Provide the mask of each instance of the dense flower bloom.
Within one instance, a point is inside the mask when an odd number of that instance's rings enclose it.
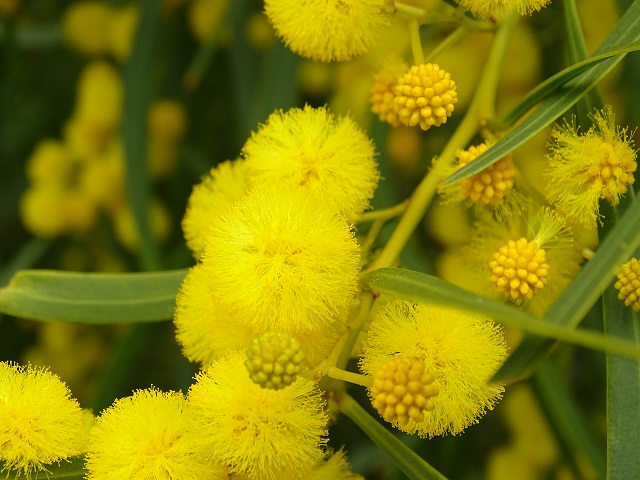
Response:
[[[170,392],[166,393],[153,389],[136,391],[132,396],[118,399],[98,417],[90,435],[90,443],[86,458],[86,466],[89,473],[87,479],[114,480],[222,480],[227,478],[227,473],[224,468],[207,460],[202,452],[197,452],[184,434],[186,430],[186,402],[182,393]]]
[[[301,345],[299,340],[285,332],[267,331],[253,338],[246,350],[246,356],[245,365],[253,382],[264,388],[278,389],[285,388],[295,381],[297,374],[302,370],[304,359],[304,354],[301,350]]]
[[[488,318],[477,314],[451,309],[397,300],[385,306],[372,321],[368,337],[364,343],[360,366],[366,374],[375,375],[387,361],[397,356],[421,359],[424,363],[425,369],[436,378],[433,385],[439,391],[433,402],[435,407],[418,422],[411,417],[406,424],[395,422],[395,426],[408,433],[430,437],[449,433],[457,434],[475,422],[501,398],[504,387],[487,383],[506,357],[506,346],[501,330]]]
[[[190,388],[188,396],[190,419],[188,439],[216,460],[229,466],[230,471],[248,475],[252,478],[275,479],[277,473],[285,468],[290,468],[297,472],[308,470],[322,457],[321,446],[325,443],[326,425],[327,420],[320,392],[312,382],[300,378],[286,389],[276,390],[262,388],[251,381],[244,365],[242,354],[236,353],[220,358],[197,376],[197,382]]]
[[[516,195],[514,188],[514,182],[517,174],[517,170],[512,160],[512,156],[508,155],[472,176],[454,184],[444,186],[440,191],[447,201],[466,201],[479,207],[489,206],[499,217],[512,214],[520,201],[520,195]],[[458,152],[458,161],[457,170],[467,165],[484,153],[490,148],[490,144],[486,142]]]
[[[302,2],[287,0],[265,0],[265,13],[273,25],[277,33],[291,50],[303,56],[324,62],[348,60],[366,53],[376,40],[380,31],[390,22],[385,12],[385,0],[313,0]]]
[[[433,384],[435,377],[425,371],[425,364],[421,359],[398,356],[400,357],[393,357],[382,365],[375,375],[373,384],[369,392],[374,406],[386,421],[405,426],[412,420],[417,423],[423,422],[425,414],[434,409],[435,405],[432,399],[439,392]]]
[[[210,289],[209,274],[203,265],[199,263],[190,269],[177,295],[174,319],[177,341],[182,347],[183,354],[190,360],[206,366],[222,355],[231,352],[244,352],[254,336],[261,334],[261,330],[237,321],[235,317],[220,306]],[[312,368],[324,359],[337,341],[339,330],[332,327],[323,330],[321,336],[314,330],[296,333],[305,357],[307,368]]]
[[[634,173],[637,167],[636,155],[630,133],[625,129],[616,126],[613,112],[610,106],[590,117],[595,124],[585,133],[579,136],[575,125],[566,124],[555,128],[551,137],[549,161],[549,198],[568,218],[587,228],[594,228],[599,217],[599,200],[605,199],[615,206],[619,203],[619,198],[627,192],[629,185],[634,183]]]
[[[200,184],[195,186],[189,198],[187,208],[182,223],[182,227],[187,245],[191,250],[195,258],[199,260],[204,250],[210,225],[214,218],[223,213],[227,207],[244,196],[250,187],[250,183],[245,161],[240,160],[226,161],[211,169],[208,174],[204,176]]]
[[[419,125],[424,132],[433,126],[439,126],[447,121],[451,115],[457,102],[456,84],[451,78],[450,74],[443,70],[436,64],[429,63],[421,65],[413,65],[408,72],[399,77],[396,85],[394,102],[398,111],[398,115],[401,123],[407,126],[414,126]]]
[[[0,458],[4,463],[3,470],[17,470],[28,476],[34,471],[44,470],[46,466],[82,452],[84,439],[83,430],[85,417],[77,401],[73,399],[67,386],[54,374],[44,369],[30,366],[24,367],[12,363],[0,362]]]
[[[295,108],[286,112],[276,111],[245,144],[242,152],[246,160],[251,180],[256,184],[277,184],[285,187],[300,186],[309,190],[327,204],[333,203],[349,221],[355,221],[369,205],[379,180],[379,174],[374,157],[375,148],[372,142],[350,117],[336,117],[325,108],[313,108],[305,105],[304,109]]]
[[[636,312],[640,311],[640,263],[635,257],[621,265],[620,271],[617,275],[618,280],[614,285],[617,290],[619,290],[618,298],[624,301],[626,306],[631,306],[634,311]]]
[[[212,221],[208,241],[202,261],[209,274],[208,284],[217,304],[240,322],[260,331],[272,329],[295,333],[327,327],[344,312],[355,292],[359,262],[359,247],[349,226],[342,218],[304,189],[283,190],[267,187],[255,190],[237,203],[224,215]]]

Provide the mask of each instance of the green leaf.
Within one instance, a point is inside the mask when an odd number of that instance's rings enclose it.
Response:
[[[116,324],[150,322],[170,319],[173,314],[176,294],[187,270],[181,270],[147,273],[108,274],[58,272],[42,270],[25,270],[17,273],[6,287],[0,289],[0,313],[36,320],[96,324]]]
[[[424,460],[377,421],[349,395],[345,394],[340,400],[341,411],[357,425],[389,458],[410,480],[447,480],[444,476]]]
[[[549,424],[556,433],[560,442],[564,446],[563,450],[574,457],[576,453],[580,454],[591,463],[597,473],[596,478],[605,478],[606,461],[603,447],[589,427],[577,404],[567,388],[566,383],[558,374],[553,365],[548,360],[543,362],[532,379],[532,386],[549,420]]]
[[[443,183],[448,184],[457,182],[469,177],[493,164],[501,158],[507,155],[526,142],[544,128],[548,126],[577,102],[622,60],[623,54],[602,61],[565,84],[563,88],[552,94],[541,104],[539,108],[490,149],[476,159],[450,175]],[[640,40],[640,24],[637,20],[640,16],[640,0],[635,0],[620,20],[612,32],[594,54],[598,55],[610,50],[624,47],[633,42]]]
[[[640,469],[640,457],[638,453],[640,446],[640,370],[640,362],[608,354],[606,358],[607,384],[607,478],[614,479],[636,478]],[[603,295],[604,327],[606,335],[627,338],[640,346],[640,316],[627,307],[617,297],[617,291],[611,284]]]
[[[509,112],[504,117],[499,124],[505,127],[508,127],[514,124],[527,113],[530,109],[556,91],[560,87],[580,74],[587,71],[604,60],[620,55],[640,50],[640,42],[635,42],[625,47],[614,49],[600,55],[595,55],[585,60],[578,62],[550,77],[532,90]]]
[[[15,474],[10,469],[7,473],[9,478],[13,480],[37,480],[41,479],[70,480],[82,480],[87,473],[84,467],[84,456],[75,456],[69,458],[68,461],[63,461],[58,464],[47,465],[46,471],[40,471],[36,473],[32,473],[29,477],[23,474]],[[2,462],[0,462],[0,467],[2,466]]]
[[[570,328],[577,326],[612,280],[619,265],[628,260],[640,245],[640,197],[636,197],[628,207],[615,226],[609,233],[599,247],[593,259],[587,262],[578,275],[546,314],[545,319],[558,325]],[[530,374],[540,361],[546,357],[553,347],[553,343],[539,338],[525,337],[519,346],[512,353],[493,379],[502,381]]]
[[[564,16],[567,35],[569,55],[571,63],[575,63],[587,59],[589,56],[575,0],[564,0]],[[600,109],[604,107],[604,102],[597,86],[585,94],[577,104],[578,112],[578,121],[580,125],[586,125],[588,121],[588,115],[596,109]]]
[[[143,0],[131,56],[123,69],[124,95],[121,130],[125,160],[127,195],[135,221],[136,231],[140,244],[138,249],[141,266],[146,270],[157,270],[160,262],[158,248],[151,231],[149,210],[151,195],[151,189],[147,166],[147,113],[151,100],[152,90],[149,85],[153,77],[157,40],[160,34],[161,4],[156,0]]]
[[[640,358],[640,352],[632,342],[615,338],[607,338],[596,332],[584,330],[576,330],[572,327],[550,322],[530,315],[516,308],[467,291],[433,276],[409,270],[393,268],[386,268],[373,271],[362,276],[360,283],[376,292],[389,294],[412,301],[442,305],[475,312],[489,317],[503,325],[523,330],[529,333],[542,337],[569,342],[577,345],[600,350],[608,350],[634,358]]]

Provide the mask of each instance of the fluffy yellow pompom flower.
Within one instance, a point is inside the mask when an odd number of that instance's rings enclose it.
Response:
[[[54,374],[46,370],[31,366],[23,367],[12,363],[0,362],[0,458],[4,463],[2,470],[17,470],[29,477],[34,471],[47,469],[45,466],[80,453],[84,447],[83,442],[85,438],[83,431],[85,416],[77,401],[73,399],[67,386]]]
[[[302,56],[325,62],[336,61],[346,61],[366,53],[375,42],[382,29],[389,24],[389,18],[385,11],[385,0],[311,0],[303,2],[288,0],[265,0],[265,13],[273,25],[277,33],[291,50]]]
[[[620,271],[617,275],[618,280],[614,285],[617,290],[619,290],[618,298],[624,301],[626,306],[631,306],[635,312],[640,312],[640,263],[635,257],[621,265]]]
[[[287,112],[276,111],[268,119],[251,137],[242,148],[252,180],[256,184],[281,185],[285,187],[301,186],[309,190],[326,204],[333,203],[349,221],[354,221],[367,208],[377,186],[379,175],[374,157],[375,151],[373,143],[350,117],[335,117],[325,108],[313,108],[306,105],[304,109],[293,108]]]
[[[516,8],[521,15],[530,14],[541,9],[548,4],[552,0],[456,0],[457,3],[477,16],[485,19],[498,18],[505,14],[510,8]]]
[[[210,364],[217,358],[232,351],[244,352],[253,337],[261,333],[260,330],[239,322],[228,312],[221,308],[210,289],[208,272],[200,262],[190,269],[180,288],[176,300],[174,319],[177,340],[186,358],[206,366]],[[314,330],[296,334],[306,358],[305,366],[310,369],[326,358],[338,339],[339,328],[327,328],[320,335]]]
[[[549,198],[567,217],[587,228],[594,228],[599,217],[599,199],[605,199],[615,206],[619,203],[619,198],[627,192],[629,185],[634,183],[634,173],[637,168],[636,155],[631,137],[633,134],[615,125],[615,118],[611,107],[606,107],[591,117],[594,124],[585,134],[578,135],[575,125],[566,124],[562,127],[556,127],[552,133],[550,146],[549,165]]]
[[[86,458],[86,466],[89,480],[226,480],[228,476],[224,468],[206,459],[204,452],[198,452],[185,436],[186,428],[186,401],[182,393],[170,392],[166,393],[153,389],[136,391],[132,396],[118,399],[98,417],[90,435],[90,442]]]
[[[271,329],[295,333],[327,327],[344,312],[355,292],[359,265],[359,247],[348,224],[339,216],[305,189],[281,190],[271,187],[255,190],[237,203],[223,215],[212,221],[208,241],[202,261],[209,274],[209,285],[217,304],[240,322],[262,331]]]
[[[324,404],[320,392],[312,382],[300,378],[287,388],[279,390],[264,389],[252,382],[243,363],[243,355],[236,353],[221,358],[197,376],[197,382],[190,388],[188,396],[190,419],[188,439],[216,460],[229,466],[231,472],[268,480],[278,478],[276,474],[287,467],[297,472],[308,470],[322,457],[321,448],[325,441],[327,417],[323,409]]]
[[[409,69],[403,61],[392,61],[386,63],[382,69],[374,76],[374,82],[370,90],[370,94],[371,109],[373,113],[377,114],[380,121],[386,122],[395,127],[399,127],[401,123],[398,117],[398,108],[394,101],[395,95],[395,88],[399,78]]]
[[[229,206],[244,196],[248,190],[251,184],[247,170],[246,164],[243,160],[225,161],[213,168],[202,179],[201,183],[195,186],[189,198],[185,215],[182,221],[182,228],[187,245],[191,250],[195,258],[199,260],[204,250],[209,229],[210,223]]]
[[[287,468],[277,473],[278,480],[298,480],[302,479],[307,480],[365,480],[362,476],[355,474],[350,471],[350,467],[344,454],[342,451],[334,452],[329,450],[325,452],[325,457],[318,462],[311,470],[307,471],[294,470],[293,468]],[[233,480],[252,480],[248,477],[235,475]]]
[[[413,65],[408,72],[399,77],[396,85],[394,102],[398,111],[398,115],[401,123],[407,126],[414,126],[419,125],[424,132],[433,126],[439,126],[447,121],[451,115],[457,102],[456,84],[451,78],[450,74],[443,70],[436,64],[429,63],[421,65]]]
[[[408,433],[428,437],[450,433],[457,434],[475,422],[501,398],[504,388],[500,385],[486,384],[506,357],[506,346],[501,330],[487,317],[463,311],[396,300],[385,306],[372,321],[368,336],[364,343],[360,365],[365,374],[374,375],[391,359],[397,356],[421,359],[424,363],[425,369],[436,378],[433,385],[439,391],[434,400],[434,408],[418,422],[411,417],[405,425],[396,421],[395,426]]]
[[[230,351],[243,351],[246,347],[255,333],[249,328],[234,321],[232,316],[220,309],[210,291],[207,271],[200,263],[190,269],[177,295],[174,318],[177,341],[182,346],[183,354],[190,360],[206,365],[210,364],[218,357]]]

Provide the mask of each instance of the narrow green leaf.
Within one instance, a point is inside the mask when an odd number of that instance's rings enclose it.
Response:
[[[636,197],[600,245],[593,259],[587,262],[578,275],[546,314],[545,320],[567,327],[576,327],[612,280],[619,265],[628,260],[640,245],[640,197]],[[553,347],[553,343],[547,340],[531,337],[525,337],[519,346],[513,352],[493,379],[502,381],[530,374]]]
[[[6,287],[0,289],[0,313],[36,320],[96,324],[113,324],[151,322],[170,319],[173,314],[176,294],[187,270],[180,270],[150,273],[109,274],[77,273],[37,270],[25,270],[17,273]]]
[[[124,99],[121,128],[125,161],[127,195],[135,221],[140,247],[138,251],[142,268],[146,270],[157,270],[159,265],[159,252],[151,231],[149,208],[151,190],[146,161],[147,155],[146,149],[147,139],[146,132],[148,107],[151,101],[151,82],[155,56],[157,39],[159,35],[161,16],[161,3],[156,0],[143,0],[131,56],[123,71],[124,83]]]
[[[68,458],[68,461],[63,461],[58,464],[48,465],[47,464],[46,471],[40,471],[29,476],[22,474],[14,473],[11,470],[7,472],[9,478],[13,480],[41,480],[46,479],[63,480],[82,480],[87,473],[84,467],[84,456],[76,456]],[[0,466],[1,467],[3,466],[1,461]],[[0,467],[0,472],[3,471]]]
[[[510,111],[505,115],[500,124],[506,128],[514,124],[527,113],[530,109],[553,93],[560,87],[580,74],[587,71],[604,60],[620,55],[640,50],[640,42],[635,42],[625,47],[614,49],[600,55],[595,55],[585,60],[578,62],[550,77],[532,90]]]
[[[545,412],[549,419],[549,423],[557,433],[560,442],[565,446],[564,450],[573,454],[580,454],[591,463],[597,473],[596,478],[605,478],[606,462],[604,451],[604,443],[600,444],[589,426],[575,401],[568,390],[565,381],[561,379],[553,365],[548,361],[544,361],[532,379],[532,386]]]
[[[389,294],[412,301],[442,305],[475,312],[490,317],[503,325],[519,329],[544,338],[564,341],[593,349],[614,351],[618,354],[640,359],[640,351],[632,342],[615,338],[607,338],[598,332],[583,330],[576,330],[572,327],[547,321],[532,316],[516,308],[467,291],[431,275],[404,269],[386,268],[375,270],[362,276],[360,283],[376,292]]]
[[[564,15],[567,34],[568,46],[570,62],[575,63],[585,60],[589,57],[588,51],[579,17],[575,0],[564,0],[563,4],[564,8]],[[596,109],[600,109],[604,106],[604,102],[597,86],[585,94],[581,100],[577,103],[578,113],[578,123],[585,126],[588,120],[588,115]]]
[[[400,470],[411,480],[447,480],[445,477],[396,437],[377,421],[349,395],[345,394],[340,403],[341,411],[357,425],[371,440],[375,445],[379,447]]]
[[[640,370],[640,361],[608,354],[606,358],[607,384],[607,478],[614,479],[636,478],[640,469],[640,457],[638,453],[640,446]],[[603,295],[604,327],[606,335],[626,338],[640,344],[640,316],[627,307],[617,297],[617,291],[611,284]]]
[[[454,183],[469,177],[491,165],[523,144],[554,121],[578,101],[621,61],[624,55],[620,55],[602,61],[587,71],[579,75],[569,82],[561,89],[551,95],[541,104],[539,108],[489,150],[445,179],[444,184]],[[612,32],[594,54],[598,55],[615,48],[622,48],[640,39],[640,22],[637,21],[640,16],[640,0],[635,0],[620,20]]]

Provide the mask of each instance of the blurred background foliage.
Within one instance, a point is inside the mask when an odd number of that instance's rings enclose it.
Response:
[[[191,189],[212,166],[237,157],[246,139],[273,110],[308,105],[328,105],[337,114],[353,116],[375,141],[383,180],[372,203],[375,208],[389,207],[408,197],[459,122],[470,98],[491,43],[491,32],[470,32],[435,58],[459,85],[456,114],[437,131],[389,128],[370,113],[369,98],[373,76],[391,52],[411,58],[406,28],[392,27],[369,56],[339,64],[318,64],[292,54],[275,36],[258,0],[166,0],[157,4],[158,21],[147,69],[132,80],[125,77],[142,9],[155,2],[107,1],[0,0],[0,226],[0,276],[3,286],[19,268],[37,268],[105,272],[149,269],[127,199],[126,168],[122,144],[130,123],[123,120],[122,100],[136,80],[150,100],[146,112],[147,175],[145,182],[153,202],[149,216],[155,249],[154,269],[187,268],[195,262],[184,244],[180,224]],[[595,465],[579,453],[559,419],[564,415],[549,399],[560,397],[582,420],[597,457],[605,457],[605,365],[602,353],[563,345],[553,356],[554,368],[530,382],[508,388],[504,401],[481,422],[460,436],[423,440],[397,434],[447,477],[470,479],[598,478],[603,464]],[[36,322],[0,316],[0,359],[47,366],[66,381],[83,406],[99,411],[136,388],[187,389],[197,368],[184,359],[174,339],[173,323],[110,327]],[[497,109],[502,114],[538,83],[569,64],[561,2],[556,1],[542,11],[520,21],[502,72]],[[461,206],[435,203],[401,259],[412,270],[434,273],[460,286],[466,285],[459,250],[470,235],[472,218]],[[632,53],[600,86],[606,102],[614,105],[619,125],[640,125],[640,57]],[[351,422],[342,418],[332,429],[330,444],[338,448],[345,444],[353,470],[373,479],[403,478]],[[629,1],[580,0],[578,8],[589,52],[593,51],[611,30]],[[545,160],[547,134],[538,136],[515,153],[515,161],[531,184],[544,185],[540,172]],[[426,53],[436,46],[452,29],[440,24],[421,27]],[[586,318],[586,326],[601,328],[599,313]],[[449,5],[414,1],[446,9]]]

